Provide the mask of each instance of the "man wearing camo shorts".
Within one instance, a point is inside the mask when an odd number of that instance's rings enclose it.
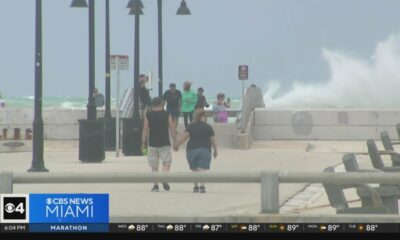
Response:
[[[159,172],[159,166],[160,160],[162,163],[162,168],[163,172],[169,172],[172,160],[170,139],[169,138],[169,131],[171,134],[172,138],[175,144],[176,138],[175,124],[173,120],[169,113],[164,110],[161,98],[155,97],[152,101],[152,111],[148,112],[145,117],[144,122],[142,138],[142,148],[148,147],[148,162],[153,172]],[[159,187],[157,181],[152,188],[152,192],[159,192]],[[165,191],[169,191],[170,187],[168,183],[163,183],[163,187]]]

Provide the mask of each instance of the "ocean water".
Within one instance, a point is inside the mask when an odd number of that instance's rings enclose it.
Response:
[[[51,108],[72,109],[77,109],[86,108],[87,102],[87,97],[58,96],[56,97],[43,97],[43,104],[42,102],[44,108]],[[24,96],[22,97],[4,97],[5,104],[7,108],[34,108],[34,96]],[[231,110],[237,110],[240,108],[241,98],[237,99],[231,99]],[[116,99],[112,97],[111,102],[111,108],[115,108],[116,104]],[[216,102],[216,99],[208,99],[209,104]]]

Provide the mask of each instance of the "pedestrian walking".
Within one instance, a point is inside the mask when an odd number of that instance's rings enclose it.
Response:
[[[209,107],[209,103],[208,105],[205,95],[204,97],[204,89],[201,87],[199,87],[197,92],[198,98],[195,108],[196,109],[202,109],[207,108]]]
[[[187,81],[186,81],[183,86],[182,101],[182,105],[181,109],[183,114],[184,119],[185,129],[189,126],[189,121],[192,122],[193,118],[193,113],[195,109],[195,106],[197,102],[198,98],[196,93],[192,90],[191,89],[191,82]]]
[[[164,102],[166,105],[166,110],[171,116],[174,122],[175,126],[176,127],[177,127],[180,114],[180,111],[182,99],[182,95],[180,91],[176,89],[176,85],[175,83],[171,83],[168,90],[164,92],[163,98]]]
[[[213,150],[213,155],[215,159],[218,154],[217,147],[215,139],[215,134],[213,129],[210,125],[206,123],[206,112],[202,109],[196,109],[194,116],[194,122],[190,124],[184,133],[174,145],[174,150],[178,151],[180,146],[189,139],[186,149],[186,153],[187,159],[190,169],[194,172],[207,172],[210,168],[212,156],[212,152],[211,147]],[[204,182],[200,183],[195,182],[194,185],[193,192],[205,193],[206,191]]]
[[[171,146],[170,142],[169,131],[175,144],[176,140],[176,133],[174,124],[171,117],[169,113],[165,111],[162,103],[162,99],[156,96],[152,101],[152,111],[148,111],[145,117],[144,122],[142,137],[142,148],[146,149],[148,145],[148,162],[150,167],[153,172],[158,172],[159,170],[160,160],[162,163],[162,172],[169,172],[172,163]],[[159,191],[159,187],[157,182],[155,182],[152,191],[157,192]],[[170,187],[168,183],[163,183],[164,190],[169,191]]]

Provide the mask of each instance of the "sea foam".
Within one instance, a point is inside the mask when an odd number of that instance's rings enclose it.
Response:
[[[329,80],[320,83],[306,84],[295,82],[291,91],[279,97],[275,97],[281,85],[276,81],[270,81],[266,84],[268,89],[265,94],[264,98],[267,108],[391,108],[400,107],[400,99],[399,95],[400,83],[400,35],[391,35],[384,41],[378,43],[374,53],[369,59],[359,59],[340,52],[322,48],[322,56],[328,64],[331,72]]]

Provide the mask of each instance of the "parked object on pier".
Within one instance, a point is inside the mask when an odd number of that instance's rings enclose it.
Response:
[[[392,141],[387,131],[383,131],[382,133],[381,131],[381,140],[384,147],[387,152],[393,151],[395,153],[391,154],[392,166],[399,166],[400,168],[400,154],[396,154],[394,147],[394,145],[400,145],[400,141]]]
[[[400,172],[400,167],[395,167],[395,163],[392,164],[392,167],[389,167],[385,166],[383,161],[381,157],[381,155],[399,155],[398,153],[391,151],[379,151],[374,140],[372,139],[368,139],[370,140],[367,140],[368,153],[371,159],[374,168],[379,169],[385,172]]]
[[[399,211],[399,197],[400,199],[399,185],[390,185],[382,184],[378,187],[373,187],[373,188],[382,200],[384,206],[390,213],[397,214]],[[359,169],[359,168],[355,154],[350,153],[343,155],[343,161],[345,168],[347,172],[384,172],[377,169]],[[371,200],[370,193],[364,188],[357,187],[357,192],[361,199],[362,206],[373,206],[373,202]]]
[[[375,190],[371,189],[370,194],[371,199],[373,199],[374,205],[373,207],[350,207],[346,198],[344,191],[345,187],[341,187],[340,185],[332,184],[323,184],[328,197],[329,202],[336,210],[337,214],[387,214],[389,213],[387,209],[385,209],[381,200],[377,194]],[[329,172],[334,173],[334,167],[329,167],[324,170],[324,172]],[[354,185],[350,187],[356,187]],[[367,188],[367,186],[363,186]],[[346,187],[349,188],[350,186]]]

